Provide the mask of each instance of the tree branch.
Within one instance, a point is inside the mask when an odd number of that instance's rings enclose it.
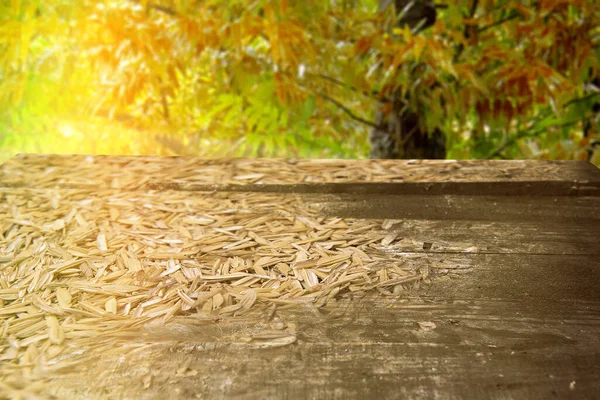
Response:
[[[525,136],[526,136],[526,131],[522,131],[512,137],[512,138],[508,139],[502,144],[495,149],[485,157],[483,158],[486,159],[491,159],[502,155],[501,153],[510,145],[514,143],[521,138]]]
[[[598,92],[594,92],[592,93],[591,93],[582,97],[569,100],[569,101],[564,104],[564,107],[567,107],[573,104],[580,102],[586,101],[597,96],[600,96],[600,93]]]
[[[333,83],[337,85],[361,94],[368,97],[373,98],[378,101],[391,102],[391,99],[385,97],[380,97],[380,92],[374,90],[370,92],[358,89],[356,86],[348,84],[335,78],[329,76],[324,74],[318,73],[320,74],[306,73],[307,76],[317,77],[328,81]]]
[[[529,136],[533,136],[537,133],[533,132],[533,133],[529,132],[540,122],[550,115],[551,115],[548,110],[544,110],[538,115],[530,122],[529,127],[524,130],[517,132],[512,138],[508,139],[502,144],[495,149],[483,159],[490,159],[496,157],[501,156],[501,154],[507,147],[523,137]]]
[[[479,0],[472,0],[471,7],[469,13],[469,17],[471,20],[474,16],[476,11],[479,4]],[[455,54],[455,55],[453,60],[455,64],[464,50],[464,44],[460,43]],[[463,34],[465,38],[465,39],[469,39],[470,37],[471,32],[468,25],[465,24]]]
[[[512,13],[506,17],[492,23],[483,27],[477,29],[477,33],[481,33],[489,29],[500,25],[504,23],[519,17],[520,13],[516,11],[512,11],[514,12]]]
[[[325,100],[335,105],[339,108],[351,118],[357,121],[376,129],[380,129],[380,126],[373,122],[362,118],[353,113],[350,109],[338,101],[324,93],[320,91],[316,91],[316,94],[323,98]]]
[[[543,130],[537,130],[532,132],[527,131],[523,131],[519,132],[512,137],[508,139],[502,144],[495,149],[483,159],[489,159],[503,155],[501,153],[509,146],[515,143],[516,141],[525,137],[534,137],[543,132]],[[565,122],[565,123],[554,125],[550,128],[562,128],[570,126],[575,125],[581,122],[579,119],[575,121]]]
[[[477,9],[479,2],[478,0],[473,0],[471,4],[471,6],[469,14],[469,18],[473,18]],[[465,36],[469,37],[469,31],[467,27],[465,27]]]

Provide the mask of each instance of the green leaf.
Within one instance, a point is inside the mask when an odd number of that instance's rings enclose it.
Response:
[[[310,94],[307,98],[305,102],[300,106],[300,114],[299,118],[301,123],[305,123],[311,118],[314,113],[316,109],[316,97],[314,94]]]

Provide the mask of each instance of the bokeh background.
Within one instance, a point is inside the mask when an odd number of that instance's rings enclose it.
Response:
[[[420,132],[442,132],[447,159],[521,158],[590,160],[600,166],[598,123],[600,112],[600,9],[596,0],[439,0],[434,4],[437,16],[434,26],[412,30],[397,23],[400,10],[385,6],[390,0],[271,1],[179,0],[134,1],[56,0],[0,0],[0,163],[17,153],[62,153],[282,157],[368,158],[370,131],[381,122],[375,114],[391,115],[391,96],[404,96],[406,108],[416,116]]]

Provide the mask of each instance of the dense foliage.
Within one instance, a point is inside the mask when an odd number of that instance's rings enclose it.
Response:
[[[592,141],[598,138],[598,110],[593,108],[600,100],[599,81],[600,9],[596,0],[438,0],[436,25],[419,33],[394,27],[395,12],[391,7],[380,13],[377,0],[288,1],[260,0],[236,1],[211,0],[111,1],[89,0],[13,0],[0,2],[0,147],[22,151],[146,154],[194,154],[217,156],[365,157],[368,153],[367,134],[372,127],[377,103],[384,107],[394,89],[407,93],[426,130],[440,129],[445,135],[448,158],[589,158],[600,164],[600,152],[593,153]]]

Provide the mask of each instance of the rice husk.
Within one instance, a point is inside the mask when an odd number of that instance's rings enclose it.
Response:
[[[26,156],[9,161],[2,169],[0,193],[0,359],[7,367],[0,370],[0,377],[29,376],[78,347],[84,340],[154,323],[166,324],[175,318],[209,317],[232,318],[275,307],[309,303],[322,308],[347,295],[397,296],[459,266],[422,257],[418,262],[402,254],[423,249],[423,243],[392,230],[403,221],[324,217],[320,205],[296,195],[232,192],[192,192],[172,190],[134,190],[149,179],[157,179],[157,165],[135,158],[132,166],[111,164],[100,169],[95,158],[75,156],[42,160]],[[191,163],[158,171],[174,182],[234,183],[259,182],[283,183],[324,181],[393,181],[401,178],[388,162],[353,163],[328,161],[269,162],[237,161],[235,172],[208,163],[195,168]],[[293,343],[296,339],[285,337],[281,343]],[[146,165],[146,174],[138,174],[141,165]]]

